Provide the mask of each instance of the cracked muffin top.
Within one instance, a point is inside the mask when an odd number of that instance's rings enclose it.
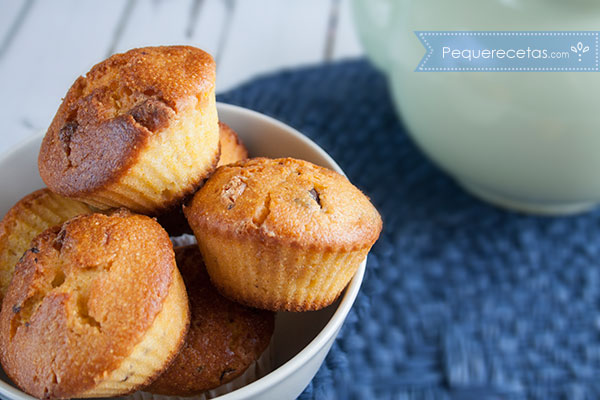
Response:
[[[231,381],[242,374],[265,350],[270,342],[274,327],[274,313],[243,306],[222,296],[211,283],[197,245],[175,248],[177,265],[184,280],[189,296],[191,316],[190,327],[185,344],[175,360],[163,374],[144,391],[153,393],[176,396],[189,396],[209,390]]]
[[[74,397],[91,388],[120,366],[154,323],[166,303],[166,299],[178,276],[172,246],[167,233],[151,218],[121,210],[110,215],[94,214],[77,217],[62,225],[48,229],[34,239],[29,249],[17,265],[0,313],[0,358],[7,374],[23,389],[37,397],[57,398]],[[183,300],[187,311],[187,301],[184,294]],[[182,343],[185,329],[181,335]]]
[[[255,158],[219,168],[196,194],[184,211],[194,231],[203,229],[229,234],[238,239],[249,238],[267,242],[325,249],[356,250],[372,246],[377,239],[383,223],[377,211],[366,196],[343,176],[335,172],[306,161],[289,158],[275,159]]]
[[[45,183],[54,191],[68,197],[79,197],[118,180],[136,160],[149,139],[175,123],[177,116],[190,107],[200,108],[211,101],[211,95],[214,91],[215,63],[209,54],[197,48],[186,46],[166,46],[135,49],[122,54],[116,54],[96,65],[84,76],[77,79],[66,95],[43,140],[38,160],[40,174]]]

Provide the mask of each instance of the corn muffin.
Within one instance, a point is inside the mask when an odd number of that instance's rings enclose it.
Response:
[[[187,289],[190,302],[191,321],[184,347],[169,368],[145,391],[157,394],[176,396],[190,396],[212,389],[229,382],[243,373],[251,364],[257,360],[269,344],[274,328],[274,313],[267,311],[249,308],[231,301],[220,295],[211,284],[197,245],[175,248],[176,260]]]
[[[236,132],[223,122],[219,122],[220,142],[221,153],[219,161],[217,166],[225,165],[246,159],[249,156],[247,150],[239,138]],[[182,211],[181,204],[158,216],[158,221],[169,234],[171,236],[179,236],[183,234],[191,234],[193,233]]]
[[[189,310],[186,289],[176,266],[173,249],[167,233],[151,218],[122,210],[109,215],[93,214],[76,217],[62,225],[49,228],[32,241],[31,247],[17,264],[0,312],[0,360],[6,373],[21,389],[35,397],[45,399],[117,396],[131,392],[148,384],[166,369],[183,345],[189,322]]]
[[[302,160],[256,158],[220,167],[197,193],[184,211],[197,239],[205,263],[213,284],[227,297],[250,306],[271,310],[303,311],[320,309],[330,304],[340,295],[379,236],[382,226],[382,221],[377,211],[366,196],[342,175]]]
[[[116,54],[95,66],[83,77],[79,77],[67,93],[43,140],[38,159],[39,172],[46,185],[53,191],[64,196],[80,200],[101,209],[123,206],[137,212],[155,215],[180,203],[186,195],[193,193],[199,185],[215,168],[219,158],[219,129],[214,90],[215,76],[215,63],[210,55],[199,49],[187,46],[165,46],[134,49],[122,54]]]
[[[11,279],[15,265],[26,250],[30,248],[31,240],[46,229],[64,222],[78,215],[91,213],[92,209],[85,204],[53,193],[47,189],[40,189],[28,195],[19,201],[9,210],[0,223],[0,306]]]
[[[230,164],[248,158],[248,152],[246,148],[235,131],[226,124],[220,121],[219,124],[221,155],[218,164],[220,166]]]

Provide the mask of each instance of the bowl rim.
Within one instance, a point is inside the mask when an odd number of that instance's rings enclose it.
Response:
[[[214,399],[229,400],[247,398],[258,395],[280,382],[284,380],[311,360],[336,336],[352,306],[357,296],[364,277],[367,259],[365,258],[343,293],[336,310],[320,332],[299,352],[286,362],[263,377],[249,384],[231,392],[217,397]],[[235,114],[247,119],[257,119],[262,120],[268,124],[286,132],[305,144],[327,161],[328,167],[345,176],[344,172],[328,153],[310,139],[292,127],[274,118],[253,110],[230,104],[217,102],[217,109],[226,113]],[[26,393],[0,379],[0,395],[15,399],[36,399]],[[42,131],[15,144],[12,148],[0,153],[0,161],[8,157],[15,152],[39,140],[46,133]]]

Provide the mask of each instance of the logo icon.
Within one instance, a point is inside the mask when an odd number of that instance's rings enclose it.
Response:
[[[586,53],[590,50],[589,46],[584,46],[582,42],[578,42],[576,46],[571,46],[571,51],[577,54],[579,62],[583,61],[582,60],[582,55]]]

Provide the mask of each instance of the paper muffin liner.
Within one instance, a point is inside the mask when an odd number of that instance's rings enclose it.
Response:
[[[220,232],[209,232],[199,229],[196,234],[205,263],[213,284],[226,296],[246,305],[274,311],[305,311],[321,309],[333,303],[354,275],[371,247],[348,251],[343,249],[329,249],[323,250],[279,243],[276,247],[258,240],[247,238],[236,238]]]
[[[183,234],[183,235],[175,237],[171,237],[171,241],[172,241],[174,247],[182,247],[197,244],[197,240],[196,240],[195,236],[194,236],[190,234]]]
[[[98,208],[103,209],[122,206],[139,213],[154,214],[175,204],[195,189],[215,168],[219,159],[219,135],[218,120],[214,92],[204,102],[201,110],[195,107],[178,117],[169,127],[153,136],[147,143],[132,167],[115,182],[111,183],[80,198],[81,200]]]
[[[94,211],[86,204],[55,194],[48,189],[41,189],[26,196],[11,208],[4,217],[0,225],[0,303],[10,281],[15,266],[19,259],[29,247],[33,238],[50,227],[61,224],[78,215],[90,213]]]
[[[258,359],[248,367],[244,373],[230,382],[196,396],[186,397],[160,395],[139,391],[127,397],[127,399],[134,400],[171,400],[182,399],[205,400],[211,399],[226,394],[243,387],[265,376],[272,371],[274,363],[273,340],[272,338],[268,346]],[[197,243],[196,239],[193,235],[185,234],[178,237],[172,237],[171,239],[175,247],[192,245]]]

